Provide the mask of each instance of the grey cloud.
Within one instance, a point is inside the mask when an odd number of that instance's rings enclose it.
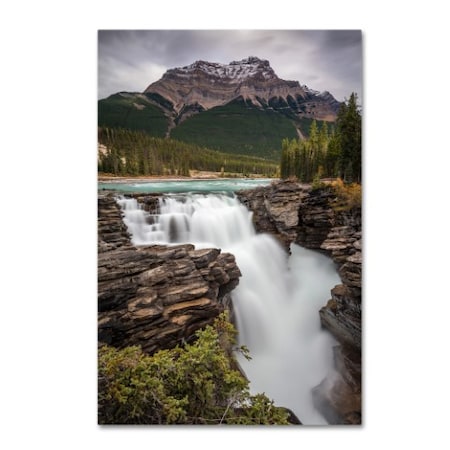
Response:
[[[200,59],[216,62],[225,63],[252,55],[269,60],[276,73],[282,78],[296,80],[318,90],[328,90],[341,101],[353,91],[361,93],[361,33],[357,30],[110,30],[100,30],[98,38],[99,59],[98,64],[98,97],[103,98],[121,90],[140,91],[161,76],[164,71],[170,68],[184,66]]]

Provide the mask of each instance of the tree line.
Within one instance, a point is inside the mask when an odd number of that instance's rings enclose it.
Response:
[[[283,139],[280,169],[282,178],[297,177],[300,181],[309,182],[325,177],[338,177],[346,181],[361,183],[361,125],[362,121],[360,108],[357,103],[357,93],[352,93],[348,101],[343,103],[338,113],[336,123],[330,127],[325,121],[319,128],[316,121],[313,121],[310,127],[308,139]]]
[[[212,150],[196,145],[168,139],[153,137],[144,132],[117,128],[99,127],[98,132],[98,142],[103,145],[98,156],[98,171],[118,175],[134,176],[141,175],[170,175],[189,176],[191,170],[220,172],[225,175],[229,173],[238,173],[243,175],[254,173],[269,177],[276,176],[278,169],[277,164],[263,159],[241,155],[233,155]]]

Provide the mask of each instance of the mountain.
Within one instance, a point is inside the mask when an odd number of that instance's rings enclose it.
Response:
[[[119,127],[145,131],[154,136],[171,138],[231,153],[237,153],[279,160],[282,139],[306,137],[312,120],[333,122],[341,104],[327,91],[321,93],[297,82],[280,79],[266,60],[252,56],[245,59],[224,64],[202,61],[197,61],[185,67],[169,69],[159,80],[149,85],[143,93],[118,93],[98,102],[99,126]]]
[[[166,137],[169,125],[169,120],[168,115],[161,106],[151,101],[145,94],[121,92],[98,101],[98,123],[99,127],[124,128],[136,131],[144,131],[155,137]]]
[[[144,93],[158,95],[167,100],[172,104],[174,112],[178,115],[179,121],[187,111],[205,110],[224,105],[234,100],[241,99],[247,104],[266,109],[271,108],[275,110],[285,108],[294,112],[299,117],[305,117],[333,121],[340,105],[329,92],[320,93],[309,88],[305,85],[301,86],[298,81],[288,81],[278,78],[268,61],[253,57],[249,57],[240,61],[235,61],[225,64],[198,61],[188,66],[168,70],[161,79],[148,86]]]

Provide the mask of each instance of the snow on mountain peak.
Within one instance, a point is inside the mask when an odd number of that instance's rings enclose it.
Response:
[[[144,93],[156,94],[165,99],[173,105],[173,109],[177,114],[184,112],[186,106],[196,108],[201,107],[207,110],[230,102],[239,98],[258,107],[275,109],[290,108],[296,113],[305,117],[323,118],[327,120],[334,117],[339,104],[331,95],[325,92],[321,93],[306,86],[301,86],[299,82],[280,79],[270,65],[269,61],[254,56],[250,56],[241,60],[233,61],[227,64],[198,60],[187,66],[167,70],[161,79],[148,86]],[[194,110],[187,108],[190,114]]]
[[[179,74],[191,74],[197,70],[203,72],[212,77],[230,80],[240,82],[248,78],[251,78],[260,73],[264,79],[268,80],[273,78],[277,78],[273,70],[270,66],[269,61],[260,59],[254,56],[250,56],[240,61],[233,61],[228,64],[224,64],[209,62],[201,60],[196,61],[190,65],[171,70],[175,71]]]

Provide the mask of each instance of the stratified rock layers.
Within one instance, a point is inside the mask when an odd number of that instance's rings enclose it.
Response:
[[[160,349],[173,347],[179,343],[190,339],[197,330],[212,322],[224,309],[230,301],[229,293],[238,283],[240,273],[233,255],[224,253],[217,249],[207,249],[195,250],[193,245],[133,247],[130,243],[126,230],[121,226],[122,220],[120,210],[113,197],[106,195],[99,198],[98,307],[98,340],[120,348],[132,345],[140,345],[145,352],[152,353]]]
[[[253,220],[257,231],[272,233],[288,248],[291,242],[327,253],[337,264],[342,283],[331,290],[331,300],[319,312],[322,325],[330,331],[341,344],[335,348],[335,362],[336,372],[323,381],[313,392],[316,405],[324,414],[331,423],[354,424],[361,424],[361,308],[362,262],[361,208],[332,208],[336,195],[330,187],[314,190],[310,186],[290,181],[285,181],[248,191],[238,192],[239,199],[254,212]]]
[[[226,104],[240,98],[259,108],[273,108],[290,109],[292,113],[300,117],[314,118],[320,120],[335,120],[340,104],[328,91],[322,93],[312,90],[296,81],[284,80],[277,76],[267,60],[263,60],[256,57],[250,57],[240,61],[234,61],[228,64],[222,64],[205,61],[198,61],[188,66],[170,69],[165,72],[161,79],[149,85],[143,93],[152,96],[159,96],[169,102],[179,120],[192,114]]]

